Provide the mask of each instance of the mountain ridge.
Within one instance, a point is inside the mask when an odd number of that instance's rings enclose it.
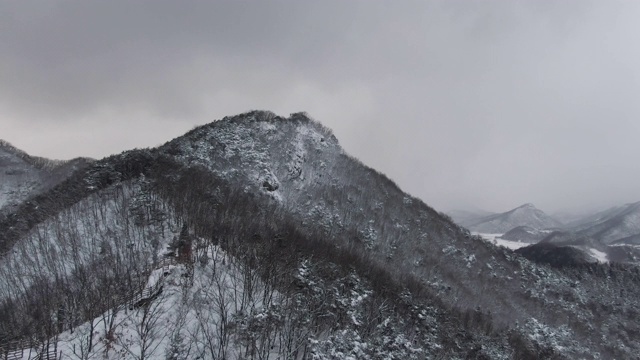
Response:
[[[7,208],[15,206],[28,198],[51,188],[65,179],[78,169],[86,166],[91,163],[94,159],[84,158],[77,158],[69,160],[52,160],[41,157],[32,156],[12,145],[8,142],[0,139],[0,213],[10,212]]]
[[[570,233],[572,238],[577,238],[590,239],[605,246],[615,243],[619,244],[624,243],[624,239],[632,239],[636,236],[640,235],[640,202],[635,202],[605,210],[588,217],[584,219],[572,227],[565,230],[566,236]],[[550,242],[560,243],[567,240],[557,234],[552,238],[546,240]]]
[[[337,352],[358,358],[422,358],[426,357],[533,358],[552,355],[558,358],[593,358],[596,352],[624,358],[640,347],[634,340],[612,345],[603,339],[622,339],[637,330],[639,325],[619,316],[603,316],[604,304],[620,315],[637,305],[640,286],[634,286],[640,277],[632,268],[576,263],[569,271],[537,264],[507,250],[484,242],[419,200],[404,193],[393,181],[344,153],[333,134],[301,112],[284,119],[269,112],[255,111],[226,118],[197,128],[157,148],[128,151],[95,162],[43,194],[37,195],[0,223],[0,243],[10,250],[51,246],[61,257],[73,255],[74,241],[99,239],[85,259],[70,274],[82,280],[83,268],[109,269],[110,253],[117,269],[125,265],[136,268],[153,263],[154,251],[181,234],[181,227],[205,247],[219,247],[231,256],[226,260],[243,268],[240,279],[260,279],[282,294],[282,306],[256,305],[256,312],[228,314],[228,320],[241,315],[245,325],[266,318],[299,316],[300,342],[295,343],[324,359]],[[0,315],[9,314],[0,330],[32,332],[28,320],[39,317],[32,309],[57,313],[60,306],[74,303],[65,296],[90,295],[71,283],[67,291],[48,296],[61,303],[38,302],[39,308],[19,301],[21,318],[17,319],[8,304],[0,305]],[[23,250],[4,252],[0,259],[0,286],[8,286],[20,295],[24,290],[12,288],[17,264],[33,264],[21,259],[38,255]],[[241,321],[228,322],[234,345],[251,335]],[[35,296],[19,298],[40,301],[50,281],[44,273],[36,273],[41,285],[27,290]],[[210,266],[205,253],[196,245],[197,266]],[[603,336],[594,336],[589,326],[602,321]],[[115,308],[98,300],[96,308],[105,311]],[[618,278],[617,284],[606,283],[607,271]],[[609,301],[619,297],[620,286],[628,290],[620,302]],[[314,315],[330,313],[329,322]],[[127,264],[128,256],[135,256],[136,262]],[[296,309],[296,298],[305,305]],[[388,334],[398,334],[391,343]],[[52,329],[43,337],[56,335]],[[88,230],[91,236],[77,236]],[[355,298],[341,296],[355,292]]]
[[[531,203],[526,203],[506,212],[489,216],[476,220],[467,226],[470,230],[483,233],[504,233],[518,226],[527,226],[538,230],[554,228],[562,226],[560,222],[552,218],[537,208]]]

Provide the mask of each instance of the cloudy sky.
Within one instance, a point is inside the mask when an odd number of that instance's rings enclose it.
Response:
[[[135,147],[156,146],[198,125],[252,109],[269,109],[283,116],[302,110],[333,129],[345,150],[388,175],[404,189],[440,210],[473,207],[502,212],[528,201],[549,212],[609,206],[640,200],[640,1],[632,1],[296,1],[0,1],[0,137],[33,154],[62,159],[78,156],[101,157]]]

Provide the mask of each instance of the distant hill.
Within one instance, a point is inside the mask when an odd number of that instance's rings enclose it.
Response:
[[[640,234],[640,202],[628,204],[621,207],[614,212],[597,220],[589,226],[583,229],[578,231],[579,234],[596,238],[604,244],[610,244],[616,241],[629,237]]]
[[[486,233],[505,233],[514,228],[521,226],[526,226],[535,229],[549,229],[561,227],[562,224],[535,207],[533,204],[528,203],[511,210],[507,212],[488,216],[480,219],[473,223],[466,226],[472,231]]]
[[[625,263],[640,264],[640,217],[640,201],[616,207],[602,211],[573,223],[565,230],[552,232],[539,243],[552,244],[556,246],[570,246],[581,249],[586,252],[601,258],[606,257],[606,260]]]
[[[582,265],[594,262],[587,254],[587,253],[577,248],[569,246],[559,246],[549,243],[540,243],[525,247],[515,250],[516,253],[520,254],[529,260],[550,265],[556,267],[566,267]]]
[[[594,225],[594,224],[602,222],[614,217],[625,211],[625,210],[629,204],[617,206],[595,212],[590,213],[583,216],[576,217],[570,221],[566,221],[565,224],[566,228],[575,231],[581,230],[589,227]]]
[[[48,190],[68,177],[72,172],[89,164],[93,160],[86,158],[78,158],[67,161],[53,160],[32,156],[0,139],[0,213],[6,212],[28,198]]]
[[[548,236],[551,231],[549,230],[543,230],[537,229],[527,226],[519,226],[510,230],[501,236],[500,238],[507,240],[523,242],[532,243],[536,243]]]
[[[636,234],[636,235],[629,236],[615,241],[610,245],[623,245],[621,244],[627,245],[631,245],[640,246],[640,234]]]
[[[637,239],[640,235],[640,202],[635,202],[603,211],[583,219],[561,234],[555,234],[552,238],[546,239],[547,242],[560,243],[566,243],[570,242],[574,243],[588,239],[603,245],[618,244],[616,245],[626,244],[633,245],[637,244]]]

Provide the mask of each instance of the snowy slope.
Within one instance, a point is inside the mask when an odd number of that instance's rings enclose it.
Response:
[[[498,246],[502,246],[511,250],[514,250],[530,245],[529,243],[515,240],[502,239],[502,234],[493,234],[477,233],[473,234],[478,236],[484,240],[489,242]]]
[[[197,262],[193,267],[180,263],[155,270],[150,274],[146,289],[151,289],[146,306],[135,306],[130,302],[121,303],[96,317],[50,339],[46,346],[20,348],[12,352],[30,360],[39,353],[54,352],[63,358],[102,359],[185,359],[327,359],[419,359],[432,357],[431,351],[443,347],[435,333],[440,326],[432,309],[415,306],[416,319],[428,331],[415,330],[412,340],[397,332],[403,319],[386,309],[382,312],[387,316],[380,329],[373,329],[384,334],[379,343],[370,343],[358,335],[366,316],[366,303],[370,302],[373,294],[372,287],[352,272],[334,282],[319,277],[314,262],[306,261],[299,264],[295,276],[300,288],[299,293],[293,296],[276,291],[256,277],[252,270],[217,246],[210,246],[206,251],[206,260]],[[319,330],[309,316],[318,311],[324,316],[335,320],[337,316],[346,317],[344,324],[334,323],[330,330]],[[316,304],[306,304],[307,296],[301,293],[307,291],[320,302]],[[494,349],[494,355],[504,359],[507,355],[500,349]],[[405,321],[409,321],[412,315],[404,313]],[[421,339],[421,332],[429,340]]]
[[[609,208],[604,210],[591,213],[584,216],[579,217],[571,221],[566,223],[566,228],[576,231],[582,230],[584,229],[605,221],[614,217],[625,211],[628,205],[617,206]]]
[[[86,166],[92,160],[88,159],[76,159],[68,161],[57,161],[31,156],[14,147],[6,141],[0,140],[0,212],[7,212],[16,205],[22,202],[33,195],[40,193],[54,186],[68,177],[71,173],[79,168]]]
[[[551,230],[543,230],[537,229],[527,226],[519,226],[510,230],[502,235],[501,238],[507,240],[522,242],[531,243],[535,243],[543,239],[548,236]]]
[[[182,263],[154,270],[150,275],[146,289],[161,289],[149,294],[153,299],[147,306],[135,307],[128,303],[122,303],[88,322],[78,326],[71,331],[65,331],[56,338],[58,354],[70,358],[133,359],[137,358],[154,359],[187,359],[200,358],[215,359],[219,358],[234,359],[245,358],[241,341],[231,334],[238,324],[233,323],[245,318],[245,313],[256,318],[272,316],[268,313],[272,304],[277,304],[283,297],[275,292],[266,304],[261,296],[249,299],[245,292],[247,279],[241,265],[230,260],[230,256],[218,247],[213,246],[208,249],[206,262],[201,262],[191,270]],[[260,282],[253,284],[255,292],[264,291],[264,286]],[[24,349],[24,354],[37,351],[37,349]],[[220,332],[225,330],[229,332],[226,337]]]
[[[0,143],[0,209],[9,206],[17,204],[21,202],[40,189],[43,176],[43,171],[19,157],[18,154],[6,145],[2,146]]]
[[[149,221],[144,214],[148,208],[159,209],[163,207],[157,200],[145,198],[141,182],[120,184],[91,196],[37,225],[3,257],[0,263],[0,301],[6,296],[21,291],[27,291],[41,279],[79,276],[78,272],[81,268],[104,262],[108,259],[118,259],[117,263],[122,269],[113,268],[108,270],[142,271],[145,265],[156,259],[159,251],[169,243],[177,225],[168,221],[172,218],[169,213],[164,213],[158,221]]]
[[[579,226],[573,228],[573,231],[566,231],[553,234],[546,241],[558,244],[567,244],[591,246],[598,246],[603,249],[604,246],[615,244],[618,245],[635,245],[640,234],[640,202],[636,202],[604,211],[584,220]]]
[[[610,245],[625,245],[636,246],[640,246],[640,233],[635,235],[629,236],[615,241]]]
[[[335,137],[330,130],[300,114],[294,114],[286,120],[264,112],[254,112],[241,117],[225,118],[219,121],[195,129],[185,135],[164,145],[161,149],[169,154],[175,156],[188,166],[200,165],[226,179],[244,184],[248,191],[259,191],[279,200],[293,196],[303,187],[323,180],[323,171],[328,171],[328,166],[336,162],[337,157],[344,154]]]
[[[640,202],[625,205],[618,211],[605,217],[600,218],[592,223],[590,226],[578,231],[578,233],[584,236],[590,236],[596,238],[604,244],[610,244],[618,240],[640,234]]]

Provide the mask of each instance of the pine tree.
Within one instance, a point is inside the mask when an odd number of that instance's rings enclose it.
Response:
[[[165,360],[187,360],[188,358],[189,352],[182,336],[179,331],[176,331],[171,338],[169,346],[166,350],[165,356]]]

